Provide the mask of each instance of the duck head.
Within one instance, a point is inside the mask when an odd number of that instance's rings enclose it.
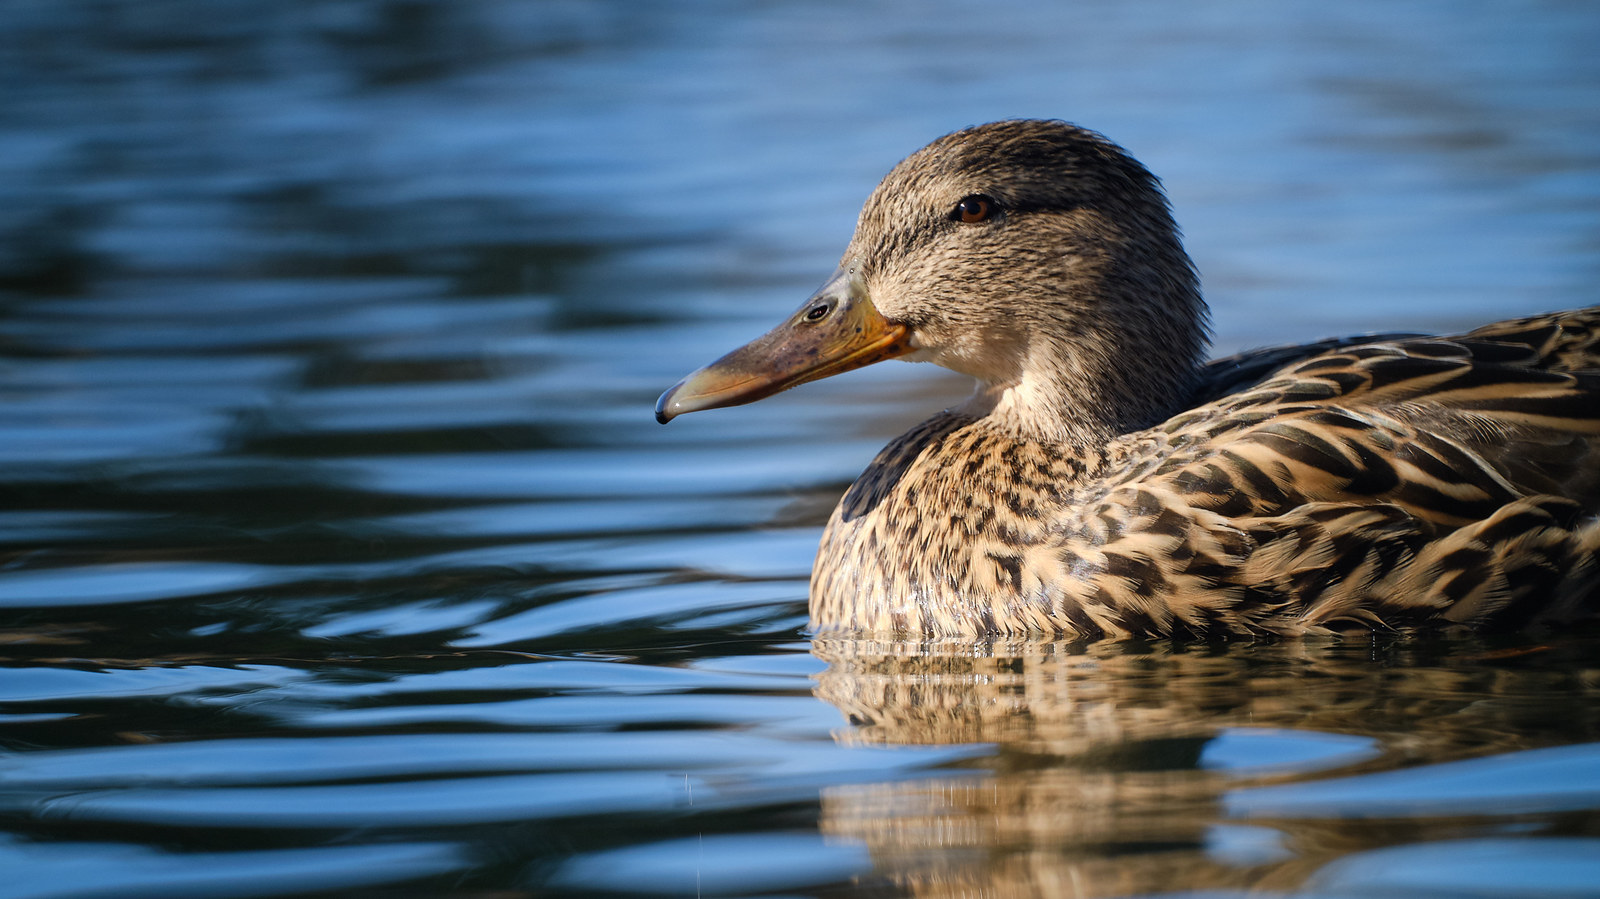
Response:
[[[1094,132],[1061,122],[1025,120],[982,125],[942,137],[895,166],[867,200],[838,271],[792,315],[767,334],[686,377],[660,398],[655,413],[663,424],[682,413],[751,402],[796,385],[894,357],[932,362],[978,379],[978,391],[964,409],[1024,438],[1085,445],[1158,422],[1184,405],[1206,348],[1206,310],[1157,179],[1119,147]]]

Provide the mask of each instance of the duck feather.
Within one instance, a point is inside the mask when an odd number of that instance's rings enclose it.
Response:
[[[1006,635],[1077,639],[1142,636],[1294,635],[1344,630],[1530,626],[1594,616],[1600,591],[1600,306],[1504,321],[1451,337],[1384,333],[1259,350],[1201,364],[1207,314],[1156,179],[1106,138],[1066,123],[1024,121],[981,126],[941,138],[895,168],[869,199],[838,274],[790,320],[765,337],[692,375],[662,398],[657,417],[753,400],[798,383],[897,355],[965,371],[980,382],[973,401],[934,416],[888,444],[842,497],[822,536],[811,579],[811,620],[815,629],[926,638]]]

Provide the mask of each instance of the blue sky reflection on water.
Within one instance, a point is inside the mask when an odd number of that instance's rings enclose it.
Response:
[[[1449,330],[1534,311],[1594,304],[1600,253],[1600,9],[1587,2],[915,4],[378,0],[91,2],[12,0],[0,8],[0,776],[0,856],[6,896],[347,895],[358,889],[466,896],[551,890],[580,895],[987,895],[1163,893],[1402,896],[1509,890],[1550,897],[1599,892],[1595,752],[1600,732],[1594,641],[1158,646],[895,647],[813,643],[802,633],[807,576],[820,526],[837,495],[888,438],[966,391],[962,380],[922,366],[882,365],[741,408],[656,426],[650,404],[677,377],[769,327],[832,271],[863,197],[895,161],[941,133],[998,117],[1060,116],[1106,132],[1162,175],[1208,290],[1218,351],[1368,330]]]

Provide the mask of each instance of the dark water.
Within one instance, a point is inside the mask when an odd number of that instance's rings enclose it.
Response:
[[[1588,2],[911,4],[164,0],[137,3],[7,0],[0,16],[0,896],[607,895],[1095,896],[1202,890],[1365,896],[1600,895],[1600,645],[1577,637],[1410,643],[916,647],[807,640],[804,582],[826,510],[879,444],[963,391],[959,380],[914,366],[882,366],[752,406],[655,426],[649,408],[662,387],[785,314],[832,268],[862,197],[895,160],[941,132],[1006,115],[1065,116],[1108,132],[1165,177],[1215,306],[1219,350],[1363,330],[1440,329],[1594,301],[1600,260],[1600,8]]]

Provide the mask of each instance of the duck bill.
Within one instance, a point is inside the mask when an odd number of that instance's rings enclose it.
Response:
[[[754,402],[800,384],[855,369],[912,351],[908,327],[888,321],[875,309],[858,279],[843,267],[788,320],[761,337],[687,376],[661,396],[656,406],[656,419],[663,424],[684,413]]]

